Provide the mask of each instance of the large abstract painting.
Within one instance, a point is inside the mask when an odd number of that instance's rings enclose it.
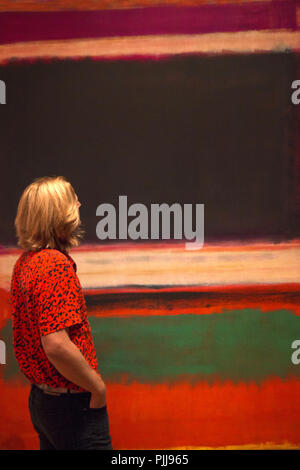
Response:
[[[0,2],[0,79],[5,83],[6,103],[0,106],[1,165],[0,254],[0,336],[6,357],[0,365],[0,449],[38,449],[38,441],[30,421],[27,403],[29,384],[19,371],[13,352],[9,295],[11,270],[19,254],[13,224],[19,198],[24,188],[40,175],[63,175],[72,183],[80,199],[85,238],[81,246],[71,251],[84,292],[101,372],[106,383],[113,447],[119,449],[300,449],[300,365],[295,347],[300,347],[300,108],[293,96],[293,83],[300,79],[300,4],[296,1],[120,1],[30,1]],[[139,203],[149,208],[154,204],[204,204],[204,247],[188,250],[184,239],[145,238],[100,240],[97,236],[97,207],[104,202],[117,208],[120,195],[127,195],[129,205]]]

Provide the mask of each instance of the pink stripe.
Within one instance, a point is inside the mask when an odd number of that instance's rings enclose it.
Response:
[[[279,0],[281,1],[237,4],[213,5],[204,5],[197,7],[161,7],[90,11],[23,12],[8,12],[0,13],[0,43],[5,43],[59,39],[88,38],[161,34],[193,34],[217,32],[228,32],[254,30],[283,29],[297,30],[296,11],[297,0]]]

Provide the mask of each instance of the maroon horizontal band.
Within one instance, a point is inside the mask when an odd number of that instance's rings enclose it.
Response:
[[[241,4],[205,5],[197,7],[173,7],[173,6],[92,11],[16,12],[6,12],[0,13],[0,43],[6,43],[60,39],[91,38],[164,34],[194,34],[216,32],[228,32],[252,30],[286,29],[293,30],[297,29],[296,10],[297,0],[277,0],[270,2],[245,3]]]

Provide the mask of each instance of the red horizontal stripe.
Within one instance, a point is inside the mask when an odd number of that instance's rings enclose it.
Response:
[[[264,443],[300,446],[300,430],[299,426],[300,412],[300,380],[294,379],[283,381],[277,378],[266,380],[260,387],[254,383],[247,385],[243,383],[236,384],[230,383],[209,385],[205,382],[194,385],[179,383],[171,387],[167,385],[135,384],[128,386],[121,384],[111,384],[107,382],[107,402],[112,442],[115,450],[130,449],[164,449],[189,446],[202,447],[217,447],[235,445],[259,445]],[[38,441],[30,422],[27,403],[29,388],[0,382],[1,406],[0,435],[0,449],[23,449],[38,448]],[[11,408],[11,397],[14,397],[14,406]]]
[[[112,0],[108,1],[98,0],[52,0],[48,1],[42,0],[2,0],[0,3],[0,11],[48,11],[71,10],[102,10],[138,7],[140,8],[149,6],[160,5],[177,5],[181,7],[185,5],[188,6],[213,3],[240,3],[241,0]],[[249,2],[257,2],[257,0],[243,0]],[[273,0],[261,0],[268,2]]]
[[[255,308],[267,312],[284,309],[288,309],[300,316],[300,284],[281,284],[279,285],[220,286],[170,287],[156,289],[144,288],[140,289],[126,288],[95,290],[89,290],[85,291],[86,296],[101,295],[98,301],[98,305],[89,306],[89,314],[101,317],[116,317],[162,315],[197,314],[205,314],[222,313],[227,310],[242,310],[246,308]],[[189,297],[189,293],[198,295]]]
[[[114,445],[118,449],[144,449],[167,448],[179,446],[209,446],[216,447],[226,445],[258,444],[266,442],[281,443],[288,442],[300,445],[300,430],[298,425],[300,417],[300,380],[292,379],[283,383],[280,379],[273,378],[258,386],[254,383],[247,385],[243,383],[236,385],[232,383],[208,385],[204,382],[193,386],[187,383],[180,383],[172,387],[166,385],[136,384],[129,386],[107,384],[108,406],[111,418],[111,431]]]

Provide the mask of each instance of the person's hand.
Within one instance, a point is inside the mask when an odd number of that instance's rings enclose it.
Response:
[[[98,391],[91,394],[91,397],[89,407],[92,408],[101,408],[105,406],[106,404],[106,391],[104,387],[103,389]]]

